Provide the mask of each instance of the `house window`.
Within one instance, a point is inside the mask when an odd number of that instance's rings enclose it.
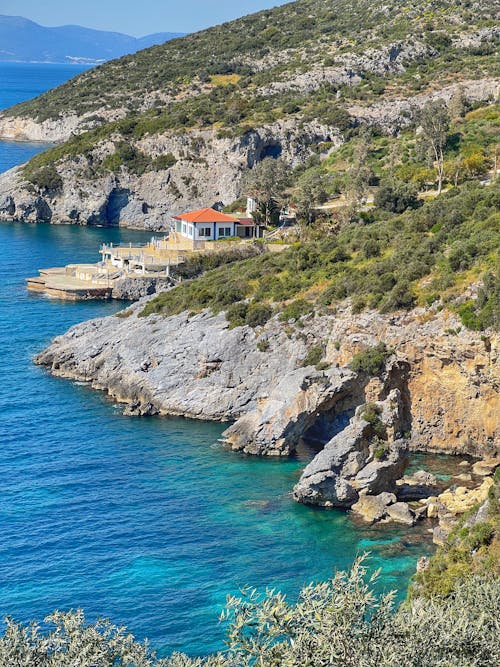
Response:
[[[182,225],[182,234],[186,235],[187,233],[187,228],[186,223],[183,222]]]
[[[201,227],[199,230],[199,237],[204,237],[206,238],[211,236],[211,228],[209,227]]]
[[[226,237],[230,237],[232,232],[231,227],[225,227],[223,228],[219,228],[219,238]]]

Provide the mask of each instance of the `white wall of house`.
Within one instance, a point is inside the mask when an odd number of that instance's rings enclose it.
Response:
[[[258,207],[257,201],[253,198],[251,197],[247,197],[247,204],[246,211],[248,216],[251,217],[252,213],[256,212]]]
[[[236,235],[236,224],[229,222],[207,223],[189,223],[178,221],[176,227],[178,232],[187,238],[197,241],[210,241],[231,237]]]

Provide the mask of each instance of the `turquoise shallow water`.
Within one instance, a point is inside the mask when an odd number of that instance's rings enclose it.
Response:
[[[84,608],[90,619],[101,615],[128,626],[140,638],[148,637],[161,654],[177,649],[199,654],[222,646],[223,631],[216,621],[226,594],[248,584],[262,589],[273,585],[294,596],[303,583],[328,577],[335,568],[347,568],[358,552],[372,551],[372,567],[382,567],[381,587],[404,590],[418,558],[432,548],[417,533],[402,529],[357,528],[344,513],[315,511],[295,504],[289,494],[308,456],[288,461],[260,461],[225,452],[217,442],[223,426],[175,419],[136,419],[123,416],[119,408],[89,388],[53,378],[30,361],[52,338],[77,322],[118,311],[118,303],[64,303],[26,293],[23,280],[43,267],[96,260],[99,243],[142,240],[144,234],[115,230],[0,224],[0,374],[0,617],[9,614],[20,620],[41,619],[53,609]],[[9,156],[0,142],[0,163],[6,168],[17,163],[21,152],[40,149],[19,144]],[[37,70],[38,81],[43,79],[42,69]]]

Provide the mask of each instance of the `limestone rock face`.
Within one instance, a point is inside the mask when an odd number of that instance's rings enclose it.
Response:
[[[408,457],[405,455],[407,450],[407,443],[403,440],[396,440],[388,449],[381,460],[371,460],[355,477],[355,481],[357,488],[362,488],[373,494],[381,493],[382,491],[395,490],[395,480],[404,470],[408,464]]]
[[[376,455],[379,444],[375,437],[374,425],[366,420],[363,415],[364,406],[360,406],[347,428],[333,438],[305,469],[298,484],[294,488],[294,498],[302,503],[329,507],[351,507],[357,500],[361,490],[368,494],[375,495],[392,489],[408,463],[406,443],[400,439],[390,442],[384,443],[384,453],[380,456]],[[401,398],[398,390],[393,390],[380,406],[381,419],[385,418],[387,422],[398,423],[401,410]]]
[[[136,313],[142,309],[143,303],[139,302],[126,318],[111,317],[90,321],[72,328],[66,335],[56,339],[46,351],[36,357],[37,363],[49,367],[53,374],[92,383],[95,388],[106,390],[113,399],[126,403],[135,414],[171,414],[203,419],[222,420],[235,419],[256,407],[258,397],[290,372],[294,372],[300,358],[305,355],[305,345],[299,341],[291,341],[285,336],[278,336],[274,344],[281,347],[283,353],[260,352],[257,348],[257,335],[253,329],[246,327],[230,330],[223,314],[214,317],[205,312],[190,318],[186,313],[168,318],[153,315],[147,318],[138,318]]]
[[[0,176],[0,220],[17,220],[26,222],[47,221],[53,224],[63,223],[88,225],[118,226],[158,231],[168,229],[173,215],[221,201],[228,204],[241,197],[240,181],[243,171],[257,163],[270,152],[280,154],[293,168],[308,159],[319,143],[326,142],[337,148],[345,141],[336,128],[312,121],[301,127],[293,120],[284,119],[248,132],[237,138],[219,138],[213,130],[194,130],[182,135],[171,132],[144,138],[137,142],[137,149],[154,158],[171,153],[177,162],[169,168],[157,171],[150,171],[138,176],[123,168],[118,172],[96,176],[90,167],[92,161],[100,162],[116,150],[111,138],[94,145],[91,157],[65,158],[56,165],[63,182],[62,190],[38,193],[24,180],[21,168],[15,168]],[[34,202],[43,200],[45,215],[41,217]]]
[[[281,377],[271,393],[257,402],[256,408],[243,416],[222,435],[233,450],[253,454],[287,455],[294,451],[300,439],[321,413],[333,410],[344,399],[352,395],[356,388],[356,375],[348,369],[342,370],[334,369],[324,373],[308,368],[298,369]]]
[[[112,294],[113,298],[133,301],[137,301],[143,297],[152,295],[165,290],[173,286],[173,282],[168,277],[160,278],[152,278],[131,277],[121,279],[114,285]]]
[[[384,315],[369,311],[348,317],[349,308],[339,308],[331,326],[327,351],[327,360],[342,366],[350,361],[353,355],[382,340],[408,363],[408,374],[398,386],[404,386],[403,395],[411,409],[411,417],[408,429],[411,433],[410,446],[414,450],[458,454],[468,454],[484,458],[496,456],[500,441],[500,374],[499,339],[497,334],[491,333],[486,336],[465,329],[455,315],[450,312],[419,308],[407,313]],[[447,332],[451,327],[459,330],[458,336],[450,336]],[[380,389],[375,382],[373,397],[377,398]],[[367,387],[367,401],[372,398]]]
[[[186,313],[172,317],[154,316],[139,318],[145,300],[128,309],[127,318],[109,317],[80,324],[58,338],[36,360],[57,375],[87,381],[127,406],[133,414],[176,414],[203,419],[238,420],[225,434],[227,444],[242,452],[283,455],[294,450],[299,439],[323,421],[371,401],[380,401],[383,409],[382,418],[388,438],[395,442],[403,433],[413,449],[491,457],[496,454],[500,436],[498,387],[498,338],[490,333],[488,350],[479,333],[463,330],[453,338],[446,334],[447,327],[459,327],[452,314],[419,309],[406,313],[384,315],[372,312],[353,314],[348,305],[340,305],[335,316],[315,316],[304,321],[298,335],[289,337],[285,325],[274,318],[263,328],[240,327],[230,330],[223,314],[213,316],[206,312],[190,317]],[[354,354],[381,340],[396,351],[382,380],[355,377],[348,367]],[[352,488],[358,473],[360,485],[369,484],[374,494],[379,490],[370,476],[371,467],[359,474],[368,464],[362,431],[349,425],[342,436],[356,444],[353,454],[339,461]],[[326,371],[301,367],[309,347],[327,343],[326,360],[332,366]],[[422,497],[437,494],[432,485],[422,487],[402,480],[409,493]],[[395,412],[385,400],[392,389],[399,389],[399,408]],[[343,503],[353,495],[346,486],[332,492]],[[328,444],[339,428],[328,431],[320,441]],[[330,485],[327,466],[319,469],[326,475],[319,486]],[[398,484],[398,500],[410,500],[411,495],[406,495]],[[265,340],[268,351],[259,351],[256,344]],[[375,479],[383,474],[384,466],[376,466]]]
[[[411,123],[420,109],[430,100],[441,99],[448,103],[459,90],[463,91],[469,101],[474,102],[481,100],[495,99],[498,94],[498,80],[491,78],[465,81],[462,89],[461,83],[446,86],[432,93],[425,93],[419,94],[409,99],[392,99],[373,104],[364,104],[360,103],[352,104],[349,108],[349,112],[358,122],[371,124],[375,123],[387,132],[394,134]]]

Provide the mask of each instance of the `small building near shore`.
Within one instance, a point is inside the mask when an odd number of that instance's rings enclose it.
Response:
[[[206,208],[174,216],[175,224],[175,231],[181,236],[194,242],[203,241],[214,241],[229,238],[240,238],[244,239],[259,238],[263,235],[263,227],[257,223],[250,217],[241,218],[236,216],[223,213],[211,208]]]

